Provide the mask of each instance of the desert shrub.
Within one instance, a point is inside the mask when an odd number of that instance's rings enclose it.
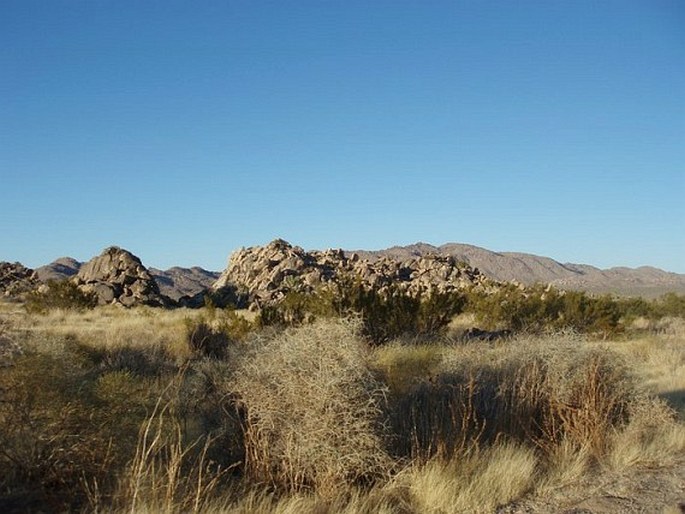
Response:
[[[102,429],[98,410],[87,401],[82,388],[88,388],[87,370],[77,365],[81,358],[64,351],[61,355],[41,354],[31,350],[16,359],[11,367],[0,369],[0,470],[0,488],[4,494],[13,498],[14,507],[0,502],[6,508],[18,511],[39,511],[49,504],[54,511],[76,511],[87,502],[87,494],[83,486],[84,477],[98,482],[102,488],[106,488],[117,465],[113,457],[111,440]]]
[[[68,280],[63,281],[48,281],[44,289],[33,291],[26,296],[25,306],[28,312],[37,313],[43,313],[55,309],[76,310],[80,311],[96,307],[98,303],[97,294],[82,291],[76,284]]]
[[[206,357],[220,359],[225,358],[230,341],[227,335],[220,330],[214,328],[204,320],[197,322],[189,319],[186,324],[186,332],[188,345],[194,355],[201,357]]]
[[[245,340],[259,328],[258,322],[252,322],[237,313],[231,308],[223,309],[212,308],[207,310],[204,315],[197,318],[188,318],[184,319],[186,334],[186,341],[192,353],[196,356],[220,359],[226,358],[230,347]]]
[[[560,318],[555,324],[557,328],[572,328],[578,331],[600,333],[605,337],[620,331],[620,321],[622,314],[619,302],[608,295],[596,297],[591,297],[581,292],[567,292],[561,297],[562,305],[562,310]]]
[[[473,291],[469,293],[466,310],[476,315],[479,322],[489,328],[499,328],[503,327],[519,332],[538,333],[563,329],[571,329],[581,332],[601,333],[605,337],[620,332],[622,327],[620,321],[623,314],[619,301],[607,295],[594,297],[582,292],[572,291],[560,291],[551,287],[541,285],[523,288],[508,283],[494,292],[486,292]]]
[[[215,316],[215,323],[217,330],[225,334],[231,341],[238,342],[244,341],[258,329],[258,325],[254,322],[247,319],[234,311],[233,309],[228,308],[223,310]]]
[[[465,296],[458,293],[442,293],[434,291],[425,291],[414,294],[410,294],[397,285],[388,285],[382,288],[367,286],[357,280],[344,280],[327,288],[310,293],[292,291],[287,294],[281,302],[262,308],[259,320],[262,326],[276,325],[285,326],[295,326],[322,318],[359,316],[363,323],[362,327],[363,335],[376,344],[383,344],[404,334],[425,335],[432,335],[440,332],[448,325],[454,315],[460,312],[465,304]]]
[[[358,281],[343,281],[337,286],[332,297],[334,311],[344,316],[352,314],[360,315],[363,322],[363,332],[374,344],[384,343],[405,334],[411,334],[423,336],[437,334],[445,328],[454,316],[460,312],[465,304],[465,296],[455,292],[447,293],[429,290],[424,290],[411,295],[397,285],[386,286],[382,289],[365,285]]]
[[[394,436],[393,453],[397,456],[425,461],[435,457],[446,459],[505,438],[536,445],[547,453],[551,453],[563,442],[587,449],[596,458],[605,453],[608,438],[614,430],[627,422],[635,391],[628,368],[614,355],[605,350],[583,350],[572,341],[556,340],[536,344],[520,339],[507,353],[494,349],[483,352],[484,347],[471,353],[456,353],[454,358],[442,362],[442,371],[390,397],[389,418]]]
[[[294,326],[312,322],[316,319],[330,317],[336,314],[331,295],[324,291],[309,292],[289,291],[280,302],[264,306],[261,310],[258,319],[258,325],[263,326],[279,326],[283,327]]]
[[[436,457],[447,460],[457,453],[465,453],[468,449],[479,446],[484,427],[485,417],[476,409],[479,403],[493,399],[495,394],[488,395],[484,389],[473,377],[467,378],[450,374],[442,374],[432,379],[419,383],[405,393],[394,398],[390,417],[392,430],[394,437],[394,452],[397,457],[424,462]]]
[[[187,437],[191,440],[206,436],[210,436],[213,442],[208,449],[208,457],[213,461],[222,465],[225,469],[233,467],[237,462],[244,462],[244,447],[241,411],[235,405],[235,395],[227,384],[231,379],[237,359],[223,360],[204,359],[193,363],[185,374],[183,385],[179,392],[179,400],[178,415],[183,419]]]
[[[513,284],[506,284],[492,293],[474,292],[469,293],[467,310],[476,314],[478,320],[490,328],[504,327],[517,331],[536,332],[553,325],[560,315],[562,308],[558,292],[552,289],[547,290],[541,286],[528,289],[523,289]]]
[[[265,343],[243,359],[227,387],[237,395],[237,404],[243,411],[243,424],[245,451],[245,473],[255,481],[291,491],[312,488],[323,494],[335,491],[343,485],[371,481],[386,472],[388,461],[379,432],[383,388],[367,367],[365,346],[358,334],[359,327],[350,322],[336,321],[320,321],[314,324],[287,330]]]
[[[373,358],[374,367],[390,389],[389,394],[394,395],[400,395],[406,393],[412,386],[425,380],[439,372],[440,367],[446,348],[436,344],[407,344],[403,341],[397,340],[389,344],[375,348]]]
[[[546,362],[538,359],[516,371],[516,380],[507,388],[509,409],[519,421],[522,433],[539,447],[549,452],[563,441],[570,441],[578,448],[588,448],[593,456],[600,457],[605,453],[608,439],[614,429],[626,423],[635,391],[626,367],[614,355],[601,350],[578,353],[570,360],[556,356]]]
[[[177,366],[167,350],[161,344],[152,344],[146,347],[138,346],[119,345],[97,350],[91,350],[101,372],[121,372],[150,377],[159,376],[175,371]]]
[[[656,466],[672,463],[678,460],[685,450],[685,426],[677,421],[677,413],[662,400],[645,396],[632,403],[629,409],[630,421],[622,430],[614,432],[611,436],[611,447],[605,461],[610,467],[621,470],[633,466],[641,465]]]
[[[673,293],[668,293],[663,296],[654,302],[654,311],[658,317],[676,317],[685,318],[685,295],[680,295]]]

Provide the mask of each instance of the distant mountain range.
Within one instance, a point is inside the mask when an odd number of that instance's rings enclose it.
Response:
[[[517,281],[524,284],[543,283],[550,283],[562,289],[581,290],[596,293],[612,293],[620,295],[638,295],[648,297],[654,297],[669,292],[685,294],[685,275],[665,271],[657,268],[645,266],[637,268],[618,267],[603,269],[584,264],[560,263],[550,258],[525,253],[507,252],[495,252],[479,247],[465,244],[449,243],[438,247],[424,243],[418,243],[406,246],[398,246],[378,251],[357,251],[361,258],[376,259],[384,256],[400,260],[404,260],[431,253],[450,255],[475,267],[491,278],[501,281]]]
[[[603,269],[584,264],[560,263],[550,258],[531,254],[510,252],[496,252],[466,244],[452,243],[436,246],[424,243],[418,243],[406,246],[399,246],[377,251],[344,251],[348,254],[356,253],[363,259],[376,260],[383,257],[403,261],[429,254],[450,255],[478,269],[487,276],[499,281],[517,281],[524,284],[549,283],[563,289],[582,290],[594,293],[611,293],[621,295],[638,295],[646,297],[655,297],[670,291],[685,295],[685,274],[678,274],[647,266],[636,268],[618,267]],[[166,270],[148,269],[157,282],[162,293],[176,300],[185,295],[191,296],[211,286],[221,274],[198,267],[187,268],[173,267]],[[41,281],[65,279],[78,273],[82,263],[68,257],[64,257],[35,270]]]

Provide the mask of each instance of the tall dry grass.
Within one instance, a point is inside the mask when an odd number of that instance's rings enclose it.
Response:
[[[501,506],[526,496],[545,495],[598,473],[669,464],[685,457],[685,427],[676,414],[685,356],[685,331],[672,319],[657,332],[610,343],[588,340],[571,333],[513,339],[505,342],[399,342],[371,349],[360,336],[356,322],[331,320],[282,332],[264,332],[234,346],[219,359],[199,358],[188,345],[187,318],[199,323],[216,321],[205,312],[101,309],[83,313],[58,312],[38,317],[0,308],[3,335],[21,348],[8,367],[0,368],[0,481],[0,510],[11,501],[30,509],[73,510],[88,505],[90,510],[128,512],[402,512],[494,512]]]

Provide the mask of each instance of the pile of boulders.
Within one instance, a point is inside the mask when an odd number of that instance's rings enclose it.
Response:
[[[150,273],[143,265],[140,259],[126,250],[114,246],[106,249],[101,254],[81,266],[78,272],[71,280],[84,292],[92,292],[97,295],[99,304],[119,304],[129,307],[135,305],[168,306],[169,299],[162,295],[156,282]]]
[[[34,290],[40,283],[35,273],[32,269],[26,267],[19,263],[0,262],[0,295],[7,297],[17,297],[27,292]]]
[[[355,253],[348,254],[342,250],[306,251],[279,238],[263,247],[242,248],[231,255],[228,266],[211,288],[215,291],[230,288],[248,291],[247,305],[253,309],[280,302],[290,291],[310,292],[348,280],[360,281],[363,286],[375,289],[381,293],[390,287],[397,288],[411,295],[435,291],[442,293],[474,288],[488,289],[495,284],[477,270],[457,261],[452,256],[436,255],[421,256],[401,262],[388,258],[381,258],[373,261],[362,259]]]

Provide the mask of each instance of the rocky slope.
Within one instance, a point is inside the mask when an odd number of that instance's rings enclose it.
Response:
[[[446,244],[438,247],[424,243],[416,244],[402,247],[398,246],[378,251],[354,251],[361,256],[371,260],[387,257],[403,260],[429,254],[449,255],[478,269],[487,276],[497,281],[517,281],[525,284],[542,283],[549,283],[564,289],[581,290],[598,293],[609,293],[631,295],[657,296],[666,292],[685,294],[685,275],[667,272],[656,268],[647,267],[633,268],[620,267],[608,269],[602,269],[582,264],[560,263],[550,258],[525,253],[507,252],[496,252],[475,246],[455,243]]]
[[[452,256],[425,255],[400,261],[389,257],[382,257],[371,260],[362,258],[356,254],[347,254],[341,250],[312,251],[308,252],[283,240],[276,240],[263,247],[242,248],[231,255],[228,266],[213,286],[214,291],[231,288],[246,292],[249,306],[255,308],[280,301],[290,291],[308,292],[347,279],[359,279],[363,284],[383,290],[392,284],[412,294],[427,290],[446,292],[471,287],[489,288],[495,285],[483,275],[467,265],[458,263]]]
[[[99,304],[120,304],[126,306],[140,305],[164,306],[169,303],[168,299],[161,294],[158,285],[138,257],[123,249],[116,247],[109,247],[100,254],[81,266],[78,272],[71,280],[84,291],[97,293]]]

